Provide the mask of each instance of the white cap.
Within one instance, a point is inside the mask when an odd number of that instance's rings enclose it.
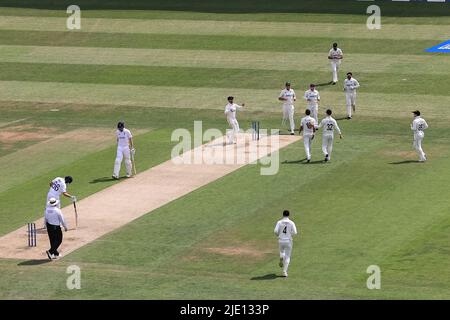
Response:
[[[57,206],[59,202],[56,198],[52,197],[53,198],[50,198],[47,204],[50,206]]]

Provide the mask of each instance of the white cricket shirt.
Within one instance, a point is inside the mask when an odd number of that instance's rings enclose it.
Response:
[[[118,141],[118,146],[121,147],[129,147],[129,139],[132,138],[132,134],[131,133],[128,129],[124,128],[123,131],[118,130],[117,128],[116,133],[116,134]]]
[[[274,231],[275,234],[277,235],[280,242],[285,242],[292,241],[292,236],[297,234],[297,229],[295,223],[288,218],[289,217],[284,217],[283,219],[279,220],[276,224]]]
[[[315,134],[313,129],[316,123],[315,124],[315,119],[310,116],[307,116],[301,119],[301,125],[303,128],[303,135],[306,136]]]

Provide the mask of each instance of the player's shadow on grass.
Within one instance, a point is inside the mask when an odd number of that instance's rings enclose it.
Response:
[[[298,164],[303,162],[307,160],[306,158],[303,159],[290,161],[288,160],[283,161],[282,164]]]
[[[388,163],[394,165],[405,164],[416,163],[420,163],[420,161],[416,160],[403,160],[405,161],[392,162]]]
[[[281,275],[277,275],[273,273],[272,274],[268,274],[261,276],[251,278],[250,280],[273,280],[278,278],[282,278],[282,276]]]
[[[100,177],[102,178],[98,178],[93,180],[89,182],[90,184],[101,183],[115,181],[118,179],[114,179],[111,177]],[[123,177],[119,177],[119,181],[121,179],[123,179]]]
[[[307,165],[318,164],[322,164],[326,163],[322,160],[310,161],[309,163],[305,161],[308,160],[305,158],[303,159],[291,161],[286,160],[281,163],[282,164],[303,164]]]
[[[29,260],[18,263],[18,266],[30,266],[39,265],[52,262],[48,259],[40,259],[36,260]]]
[[[318,84],[316,84],[316,88],[319,87],[327,86],[332,85],[333,81],[331,81],[327,82]]]

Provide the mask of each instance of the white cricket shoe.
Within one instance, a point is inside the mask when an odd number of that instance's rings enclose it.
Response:
[[[288,277],[288,276],[287,272],[283,272],[283,277]]]

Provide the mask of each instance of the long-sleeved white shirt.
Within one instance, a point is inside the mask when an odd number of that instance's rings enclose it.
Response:
[[[343,57],[343,53],[341,49],[339,48],[338,47],[335,51],[334,48],[331,48],[328,56],[332,58],[331,60],[334,62],[336,62],[340,61]]]
[[[422,131],[428,128],[428,124],[427,123],[424,119],[419,116],[416,116],[413,121],[411,125],[411,130],[412,130],[416,133],[420,131]]]
[[[323,135],[332,136],[334,136],[334,130],[336,130],[340,135],[341,133],[341,131],[338,125],[336,120],[330,116],[325,117],[327,118],[322,119],[322,120],[319,125],[319,128],[324,128],[322,132],[323,132]]]
[[[351,78],[350,80],[346,78],[344,81],[344,88],[345,92],[349,93],[353,93],[356,89],[360,87],[360,85],[358,81],[354,78]]]
[[[276,224],[274,231],[274,232],[278,237],[279,241],[292,241],[292,237],[293,235],[297,235],[297,229],[295,223],[288,218],[289,217],[284,217],[283,219],[279,220]]]
[[[315,121],[315,119],[310,116],[305,116],[305,117],[301,119],[301,123],[300,124],[303,130],[303,136],[313,135],[314,133],[314,129],[313,129],[316,124]]]
[[[310,89],[306,91],[305,92],[304,97],[307,102],[308,105],[317,105],[320,100],[320,96],[319,91],[315,90],[314,91]]]
[[[236,118],[236,110],[241,108],[243,107],[239,105],[234,103],[228,103],[225,107],[224,114],[225,112],[226,117],[230,120],[235,120]]]
[[[67,225],[66,224],[61,210],[57,207],[51,206],[47,206],[45,213],[45,222],[54,225],[58,226],[62,225],[65,229],[67,229]]]
[[[279,98],[284,98],[288,99],[283,101],[283,105],[289,106],[293,105],[296,98],[296,95],[294,90],[292,89],[287,90],[285,87],[280,93]]]

